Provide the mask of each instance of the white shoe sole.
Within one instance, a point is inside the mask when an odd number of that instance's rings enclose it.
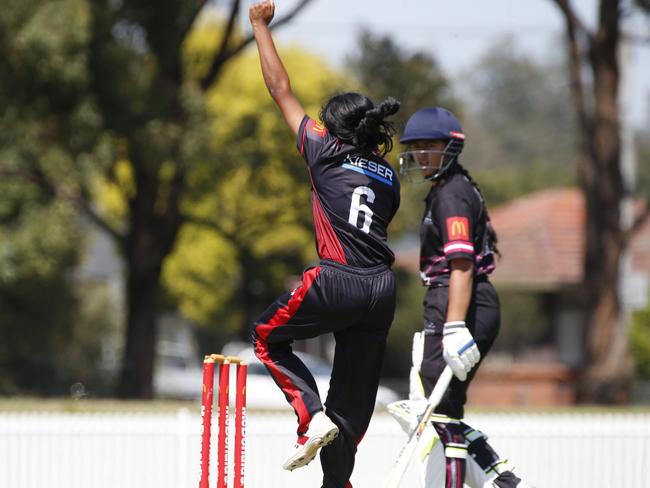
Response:
[[[304,445],[283,464],[283,469],[290,471],[304,466],[310,463],[315,457],[319,449],[331,443],[337,436],[339,432],[338,427],[334,426],[324,434],[320,436],[314,436],[308,439]]]

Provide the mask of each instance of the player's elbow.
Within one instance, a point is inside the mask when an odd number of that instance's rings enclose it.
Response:
[[[474,264],[472,260],[467,257],[460,258],[456,258],[449,261],[451,271],[455,271],[463,273],[472,273],[474,269]]]
[[[279,102],[287,97],[292,96],[292,90],[290,84],[287,80],[280,80],[271,83],[267,83],[267,88],[272,98],[277,102]]]

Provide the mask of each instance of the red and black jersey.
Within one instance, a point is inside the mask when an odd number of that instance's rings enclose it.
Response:
[[[470,259],[475,264],[475,276],[490,274],[495,268],[493,251],[490,247],[487,230],[487,216],[483,198],[477,189],[461,171],[452,169],[448,177],[437,185],[433,186],[426,198],[426,210],[421,224],[420,233],[421,248],[420,255],[420,268],[422,281],[425,286],[447,286],[449,277],[449,261],[458,258]]]
[[[307,163],[312,183],[312,203],[317,250],[320,258],[360,268],[365,268],[383,264],[392,265],[395,256],[387,244],[387,229],[400,204],[400,184],[396,173],[387,161],[377,154],[361,156],[355,147],[329,134],[327,130],[306,115],[300,125],[297,138],[297,147]]]

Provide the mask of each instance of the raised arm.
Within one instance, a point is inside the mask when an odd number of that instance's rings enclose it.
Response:
[[[269,23],[273,19],[275,6],[274,0],[268,0],[252,5],[249,10],[249,16],[258,49],[263,77],[270,94],[280,109],[287,124],[292,131],[297,134],[302,120],[306,112],[293,94],[288,75],[275,47],[269,28]]]

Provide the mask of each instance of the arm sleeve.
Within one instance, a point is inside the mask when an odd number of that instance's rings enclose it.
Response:
[[[297,149],[310,167],[316,164],[322,155],[327,141],[331,137],[328,133],[326,128],[316,122],[307,115],[305,115],[300,124],[297,136]]]
[[[448,261],[459,258],[468,259],[474,261],[475,257],[475,251],[473,243],[474,238],[473,233],[474,224],[470,204],[465,199],[460,196],[454,195],[447,195],[435,208],[435,221],[439,224],[443,245],[443,251]]]

